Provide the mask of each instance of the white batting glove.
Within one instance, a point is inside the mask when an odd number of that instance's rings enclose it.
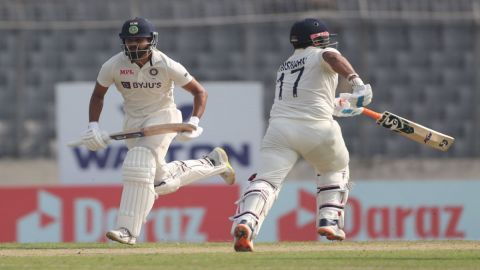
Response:
[[[337,117],[349,117],[361,114],[363,111],[363,107],[352,107],[350,103],[347,98],[351,96],[353,94],[347,93],[342,93],[339,97],[335,98],[334,105],[334,110],[333,115]]]
[[[362,107],[366,106],[371,103],[371,102],[373,95],[372,89],[370,85],[371,84],[364,84],[362,80],[358,77],[351,79],[350,83],[352,86],[352,93],[350,97],[348,97],[348,100],[350,104],[354,107]]]
[[[187,132],[181,132],[177,134],[176,139],[177,140],[180,142],[185,142],[198,137],[203,133],[203,128],[198,125],[200,120],[198,117],[194,116],[192,116],[187,123],[196,126],[196,130],[191,131]]]
[[[88,126],[88,128],[81,136],[82,143],[91,151],[95,151],[103,149],[107,147],[110,140],[110,139],[107,132],[103,131],[102,132],[99,128],[98,122],[90,122]]]

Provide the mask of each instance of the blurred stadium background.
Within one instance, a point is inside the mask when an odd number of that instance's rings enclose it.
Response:
[[[374,99],[371,107],[379,111],[387,110],[455,137],[456,141],[449,152],[443,153],[412,142],[375,126],[370,120],[360,117],[339,120],[352,158],[351,173],[353,180],[395,179],[432,180],[444,179],[457,180],[480,180],[480,174],[480,67],[480,1],[476,0],[180,0],[82,0],[1,0],[0,5],[0,92],[0,185],[54,185],[58,184],[57,149],[62,146],[57,144],[55,118],[55,85],[59,82],[82,81],[95,81],[100,65],[111,56],[120,51],[119,29],[127,18],[138,16],[149,18],[157,27],[159,34],[158,48],[181,63],[200,81],[260,81],[265,89],[263,94],[264,114],[262,121],[265,127],[273,97],[276,69],[292,51],[288,38],[290,26],[298,18],[312,17],[325,20],[333,33],[338,33],[338,49],[347,57],[364,80],[373,85]],[[304,179],[309,166],[301,162],[289,178]],[[339,91],[347,90],[348,86],[342,80]]]

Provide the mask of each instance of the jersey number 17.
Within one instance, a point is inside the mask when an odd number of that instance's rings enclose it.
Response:
[[[302,67],[300,68],[291,70],[290,73],[291,74],[298,73],[295,81],[293,87],[293,97],[297,97],[297,89],[299,81],[303,73],[304,69],[304,67]],[[276,81],[280,83],[279,90],[279,94],[278,98],[281,100],[282,99],[283,85],[283,81],[285,76],[285,72],[282,72],[279,79]]]

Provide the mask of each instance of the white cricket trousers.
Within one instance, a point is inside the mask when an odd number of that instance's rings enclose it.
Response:
[[[131,139],[127,139],[126,142],[128,149],[141,146],[152,150],[155,152],[155,156],[158,168],[165,164],[165,157],[172,141],[175,137],[177,133],[167,133],[151,136]],[[158,111],[145,117],[137,118],[126,116],[124,120],[124,130],[135,129],[159,124],[174,123],[182,123],[182,116],[180,111],[175,108],[170,108]]]
[[[263,139],[261,147],[261,157],[260,170],[256,178],[265,180],[278,187],[280,187],[283,181],[298,159],[301,156],[316,169],[316,173],[320,174],[337,171],[346,168],[349,162],[349,154],[343,139],[340,127],[336,120],[326,120],[320,121],[291,119],[283,118],[274,118],[270,120],[269,126]]]

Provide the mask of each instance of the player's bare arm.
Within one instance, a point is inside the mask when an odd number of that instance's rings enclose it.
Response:
[[[339,54],[334,52],[328,51],[322,54],[323,59],[329,64],[334,71],[346,78],[351,74],[355,74],[355,71],[352,66],[346,58]]]
[[[177,141],[184,142],[195,138],[199,136],[203,133],[203,129],[199,125],[199,121],[205,110],[207,98],[208,94],[201,84],[193,78],[190,82],[183,86],[184,89],[192,94],[194,98],[192,114],[187,122],[189,124],[196,126],[196,130],[189,132],[182,132],[177,135],[176,138]]]
[[[88,129],[82,134],[81,139],[82,144],[86,146],[89,150],[94,151],[100,150],[106,148],[110,139],[107,133],[101,130],[98,123],[103,106],[104,97],[109,87],[105,87],[96,82],[90,101],[89,106],[89,120]]]
[[[90,101],[89,108],[89,122],[98,122],[101,112],[103,108],[103,104],[105,95],[109,87],[105,87],[96,82]]]
[[[204,88],[199,82],[194,79],[182,87],[189,92],[194,96],[194,102],[193,107],[192,116],[197,116],[195,117],[201,118],[205,110],[208,94],[206,90]]]
[[[340,98],[347,100],[346,106],[361,107],[368,105],[371,101],[372,97],[372,92],[370,84],[365,85],[353,68],[347,59],[338,53],[332,52],[327,51],[322,54],[323,59],[330,65],[333,70],[342,76],[345,77],[352,86],[352,94],[345,94]],[[345,111],[343,106],[335,106],[338,111]],[[340,113],[337,113],[336,116],[353,116],[351,115],[344,115]],[[348,107],[346,111],[350,111]],[[356,113],[352,115],[356,115]]]

